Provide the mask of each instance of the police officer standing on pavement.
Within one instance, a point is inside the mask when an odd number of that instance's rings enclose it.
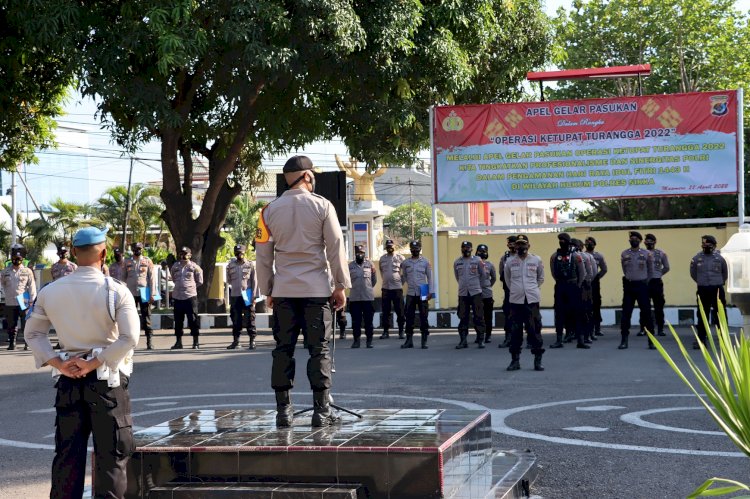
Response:
[[[724,285],[728,277],[728,267],[725,259],[716,251],[717,241],[713,235],[703,235],[701,244],[702,250],[693,257],[690,264],[690,276],[697,284],[697,290],[696,295],[699,303],[703,308],[706,317],[711,325],[718,324],[718,307],[720,302],[723,308],[726,309],[726,301]],[[705,346],[707,339],[707,333],[699,311],[697,330],[699,339]],[[693,349],[700,349],[697,341],[693,343]]]
[[[366,348],[372,348],[373,332],[374,300],[374,287],[377,282],[376,272],[372,263],[369,259],[365,259],[365,251],[364,246],[358,244],[355,248],[355,260],[349,263],[349,272],[351,280],[351,288],[348,301],[350,314],[352,318],[352,328],[354,340],[350,348],[360,348],[360,343],[362,324],[364,322],[366,341]]]
[[[643,326],[653,333],[653,328],[648,290],[648,282],[653,276],[653,259],[651,253],[647,250],[639,247],[643,237],[638,231],[629,231],[629,242],[631,247],[623,251],[621,255],[621,262],[623,273],[623,297],[621,327],[621,343],[617,349],[627,349],[629,332],[634,305],[637,300]],[[650,339],[648,345],[650,349],[655,349]]]
[[[382,281],[381,291],[382,305],[382,319],[383,333],[379,339],[385,339],[389,337],[389,329],[392,325],[392,309],[396,314],[400,340],[404,338],[404,308],[403,287],[401,271],[401,266],[404,260],[403,256],[399,254],[395,254],[395,247],[392,239],[386,239],[385,244],[386,253],[380,257],[379,265]]]
[[[544,281],[544,267],[541,258],[527,252],[530,246],[527,235],[517,235],[515,243],[516,249],[516,254],[508,258],[503,271],[510,290],[510,309],[511,339],[510,352],[513,359],[506,370],[511,371],[520,369],[520,356],[522,349],[524,324],[526,327],[528,338],[534,358],[534,370],[543,372],[542,357],[544,352],[542,336],[542,321],[539,306],[541,299],[541,293],[540,288]]]
[[[664,288],[662,277],[668,273],[670,269],[669,261],[666,253],[660,249],[656,248],[656,244],[657,240],[654,234],[646,234],[644,242],[647,250],[652,253],[654,274],[648,285],[649,297],[653,306],[653,312],[658,336],[665,336],[664,329],[665,320],[664,317],[664,307],[665,303]],[[641,331],[638,336],[646,334]]]
[[[427,339],[429,335],[428,314],[428,301],[433,298],[434,294],[431,265],[428,260],[421,256],[421,241],[413,240],[409,244],[412,257],[404,261],[401,266],[403,279],[407,285],[407,291],[405,313],[406,340],[400,348],[413,348],[413,339],[415,316],[415,310],[419,309],[421,339],[421,349],[427,349]]]
[[[5,300],[5,316],[8,328],[8,337],[9,341],[8,350],[15,350],[18,327],[20,320],[20,331],[24,331],[26,320],[26,311],[20,307],[22,302],[26,308],[35,301],[36,293],[36,286],[33,271],[23,264],[24,252],[23,247],[14,247],[11,253],[11,265],[2,270],[0,274]],[[28,350],[28,342],[26,342],[23,350]],[[24,296],[27,292],[28,297]]]
[[[120,281],[125,282],[125,268],[123,259],[122,252],[118,247],[113,250],[114,256],[114,260],[108,268],[110,276]]]
[[[572,248],[571,237],[568,233],[558,233],[559,248],[550,256],[550,272],[555,281],[554,294],[554,317],[556,333],[556,341],[549,348],[563,348],[563,332],[566,328],[568,333],[572,335],[574,331],[577,338],[577,347],[586,349],[590,346],[585,344],[578,316],[581,310],[581,287],[586,274],[582,256]]]
[[[245,258],[246,245],[238,244],[234,247],[235,258],[231,259],[226,268],[226,279],[230,287],[230,313],[232,321],[232,326],[233,341],[226,349],[236,349],[239,345],[239,341],[244,320],[247,324],[247,330],[249,338],[249,350],[256,350],[255,299],[258,295],[255,264]],[[248,299],[249,303],[244,300]]]
[[[55,454],[52,465],[50,497],[63,499],[83,497],[89,435],[93,435],[92,497],[123,498],[126,491],[126,466],[134,448],[128,388],[132,366],[132,355],[139,338],[138,316],[132,295],[124,284],[103,275],[100,269],[106,258],[106,231],[92,226],[77,231],[73,238],[73,252],[79,265],[77,270],[64,279],[53,282],[41,289],[26,326],[26,334],[37,368],[51,366],[60,373],[56,386]],[[50,328],[54,328],[65,349],[58,355],[53,349],[48,337]]]
[[[147,350],[153,349],[152,339],[153,333],[151,322],[151,312],[150,307],[154,302],[154,295],[157,289],[156,282],[156,274],[154,265],[151,259],[143,254],[143,244],[139,242],[131,243],[132,257],[125,261],[123,280],[127,285],[134,297],[137,306],[140,312],[141,327],[145,332],[146,336]],[[144,288],[147,299],[141,294]]]
[[[485,267],[485,277],[482,282],[482,296],[485,327],[485,332],[484,343],[490,343],[492,330],[494,306],[493,291],[493,287],[497,279],[496,269],[489,259],[488,246],[484,244],[477,245],[476,255],[481,258]]]
[[[75,263],[68,261],[68,249],[65,245],[58,247],[57,255],[59,256],[59,260],[51,266],[51,274],[53,281],[70,274],[77,269],[77,265]]]
[[[458,314],[459,322],[458,331],[460,340],[455,349],[468,348],[467,340],[470,321],[470,312],[473,313],[474,326],[477,334],[476,342],[479,348],[484,348],[484,336],[485,332],[483,302],[482,297],[482,283],[486,278],[486,274],[483,260],[477,256],[472,256],[473,244],[469,241],[462,241],[461,246],[462,256],[456,259],[453,265],[455,278],[458,284]]]
[[[262,210],[256,235],[256,260],[260,292],[267,296],[267,303],[273,308],[275,348],[273,352],[271,384],[276,396],[277,409],[276,424],[280,427],[292,426],[294,412],[289,392],[294,387],[295,369],[294,348],[301,331],[310,355],[307,365],[307,375],[313,394],[313,406],[312,427],[331,426],[341,419],[331,410],[331,353],[329,345],[333,335],[333,311],[343,308],[346,303],[345,289],[351,288],[343,237],[335,209],[329,200],[314,193],[316,168],[307,156],[292,156],[285,164],[283,170],[289,189]]]
[[[200,334],[198,316],[198,289],[203,283],[203,275],[201,267],[190,259],[192,254],[191,249],[183,245],[178,252],[178,259],[172,267],[171,271],[175,287],[173,291],[174,313],[174,322],[176,342],[170,349],[183,349],[182,341],[184,322],[186,316],[188,325],[191,331],[193,349],[199,349],[199,338]]]
[[[575,238],[571,240],[572,245],[583,259],[585,271],[585,276],[581,288],[581,313],[579,319],[579,323],[583,330],[584,344],[590,344],[596,339],[594,335],[593,307],[592,288],[592,283],[596,273],[597,264],[594,258],[591,254],[585,252],[583,241]]]
[[[507,250],[501,258],[498,267],[500,273],[500,277],[503,287],[504,294],[502,307],[504,320],[504,341],[498,344],[498,348],[506,348],[510,346],[510,323],[509,319],[510,311],[510,304],[509,300],[510,292],[503,275],[504,267],[505,263],[509,257],[515,254],[515,247],[516,235],[512,235],[507,237]]]
[[[594,326],[594,339],[598,336],[603,336],[601,329],[601,324],[602,320],[601,313],[601,290],[600,281],[608,271],[606,261],[603,255],[595,250],[597,242],[594,237],[590,236],[585,239],[586,252],[593,256],[597,265],[597,272],[591,284],[592,298],[592,315]]]

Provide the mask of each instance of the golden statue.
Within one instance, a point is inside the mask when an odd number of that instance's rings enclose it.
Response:
[[[386,169],[383,165],[371,173],[365,168],[365,172],[361,174],[357,171],[357,161],[350,157],[348,163],[343,162],[338,155],[335,155],[336,162],[340,170],[346,172],[346,175],[354,180],[354,189],[353,201],[375,201],[376,197],[374,187],[374,183],[375,179],[385,173]]]

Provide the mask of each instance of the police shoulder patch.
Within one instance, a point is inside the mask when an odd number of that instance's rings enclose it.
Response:
[[[256,230],[255,239],[256,244],[260,244],[269,242],[271,237],[270,231],[268,229],[264,219],[265,207],[261,210]]]

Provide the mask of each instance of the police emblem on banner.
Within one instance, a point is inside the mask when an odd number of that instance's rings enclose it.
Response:
[[[726,115],[728,111],[728,96],[724,95],[716,95],[710,97],[711,113],[712,115],[717,117]]]
[[[463,129],[464,125],[464,121],[457,115],[455,111],[451,111],[449,115],[442,122],[442,126],[445,131],[459,131]]]

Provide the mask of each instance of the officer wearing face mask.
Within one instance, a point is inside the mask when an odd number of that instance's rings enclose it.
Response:
[[[597,242],[594,237],[590,236],[585,239],[586,252],[593,256],[597,266],[597,271],[592,282],[592,317],[594,325],[594,337],[599,336],[604,336],[601,332],[601,294],[600,281],[608,271],[606,261],[603,255],[595,250]]]
[[[113,250],[114,257],[114,261],[108,266],[109,274],[111,277],[120,281],[124,281],[124,262],[122,252],[118,247]]]
[[[65,246],[60,246],[57,253],[59,258],[58,262],[54,263],[51,267],[51,273],[53,281],[61,278],[74,272],[77,268],[76,264],[68,260],[68,248]]]
[[[556,333],[556,341],[549,348],[563,348],[563,333],[566,328],[571,335],[574,331],[578,341],[577,347],[586,349],[590,346],[585,344],[581,328],[579,324],[578,315],[581,309],[581,287],[586,274],[583,260],[580,254],[573,249],[571,242],[571,236],[567,233],[559,233],[558,237],[559,247],[550,257],[550,272],[555,281],[554,294],[554,318]]]
[[[583,260],[586,273],[581,289],[581,312],[579,316],[579,326],[583,329],[584,343],[591,344],[594,339],[593,307],[592,290],[592,283],[595,275],[597,266],[593,256],[588,253],[584,252],[583,241],[574,238],[570,241]]]
[[[380,257],[379,266],[382,279],[381,293],[382,299],[382,323],[383,333],[379,339],[385,339],[389,337],[389,328],[392,327],[392,309],[396,314],[400,340],[404,338],[404,310],[403,287],[401,271],[401,266],[404,260],[403,256],[395,253],[395,245],[392,239],[385,240],[385,247],[386,253]]]
[[[701,244],[702,250],[692,258],[690,265],[690,275],[698,286],[696,294],[699,302],[702,306],[705,314],[712,325],[718,324],[718,307],[719,301],[725,309],[726,303],[724,285],[728,277],[728,269],[726,261],[716,250],[717,242],[713,235],[703,235]],[[705,345],[707,340],[707,334],[700,313],[697,330],[700,341]],[[700,349],[698,342],[694,342],[693,349]]]
[[[0,274],[5,300],[5,316],[8,327],[8,337],[9,341],[8,350],[15,350],[18,327],[20,320],[20,332],[24,331],[26,320],[26,312],[20,308],[22,302],[26,308],[33,303],[36,297],[36,286],[33,271],[24,265],[24,249],[20,247],[14,247],[11,252],[11,265],[2,270]],[[25,343],[24,351],[28,349],[28,343]]]
[[[202,269],[195,262],[191,261],[191,249],[183,245],[178,252],[178,260],[172,267],[171,272],[175,286],[172,295],[174,303],[174,316],[176,343],[170,349],[182,349],[183,324],[186,316],[193,340],[192,349],[199,349],[199,340],[198,305],[197,290],[203,283],[203,276]]]
[[[662,277],[668,273],[670,269],[668,257],[666,253],[660,249],[656,248],[656,244],[657,240],[655,234],[646,234],[644,242],[647,250],[651,252],[653,259],[654,274],[648,285],[649,289],[649,297],[653,306],[654,318],[658,336],[666,336],[663,331],[665,322],[664,315],[664,307],[665,303],[664,288]],[[638,337],[646,333],[639,332]]]
[[[484,336],[485,332],[483,303],[482,298],[482,283],[486,277],[484,263],[481,258],[472,255],[473,244],[469,241],[462,241],[461,246],[462,256],[456,259],[453,265],[454,275],[458,284],[458,315],[459,321],[458,331],[460,340],[455,349],[468,348],[467,340],[471,311],[473,315],[474,325],[477,335],[476,342],[479,348],[484,348]]]
[[[151,322],[151,314],[150,305],[154,303],[154,294],[157,289],[155,268],[152,260],[143,254],[143,244],[139,242],[131,243],[132,257],[126,260],[124,265],[123,280],[127,285],[134,297],[136,305],[140,312],[141,327],[145,332],[147,348],[149,350],[153,349],[152,339],[153,333]],[[144,300],[144,293],[149,298]],[[143,289],[147,291],[142,294]]]
[[[629,332],[634,305],[637,300],[643,326],[653,333],[653,328],[650,303],[648,292],[648,282],[653,276],[653,257],[649,251],[639,247],[643,237],[638,231],[629,231],[629,238],[630,247],[621,253],[621,262],[623,273],[623,297],[621,327],[621,343],[617,349],[627,349]],[[648,343],[650,349],[655,349],[650,339]]]
[[[354,340],[350,348],[360,348],[360,343],[362,324],[364,322],[366,341],[366,348],[372,348],[373,332],[374,300],[374,287],[377,282],[375,270],[371,261],[365,258],[365,251],[364,246],[358,244],[355,248],[355,260],[349,263],[349,272],[352,285],[348,301],[350,314],[352,318],[352,328]]]
[[[502,308],[504,320],[504,341],[498,344],[498,348],[508,348],[510,345],[510,323],[509,319],[510,311],[510,303],[509,301],[510,291],[504,277],[504,266],[506,262],[511,256],[515,255],[515,243],[517,239],[517,235],[512,235],[507,237],[507,250],[501,258],[498,267],[500,273],[500,277],[503,287],[504,294]]]
[[[489,259],[488,246],[484,244],[480,244],[477,248],[476,253],[483,261],[485,268],[485,277],[482,283],[482,297],[484,314],[485,332],[484,343],[490,343],[492,330],[494,306],[493,291],[493,287],[497,279],[496,269]]]
[[[400,348],[414,348],[412,339],[414,331],[415,311],[419,309],[421,338],[421,349],[427,349],[427,339],[429,335],[428,314],[428,301],[434,297],[431,266],[428,260],[421,256],[422,242],[414,240],[409,245],[412,257],[402,263],[403,279],[407,285],[406,308],[405,314],[406,340]],[[425,285],[427,289],[426,294],[422,292]]]

